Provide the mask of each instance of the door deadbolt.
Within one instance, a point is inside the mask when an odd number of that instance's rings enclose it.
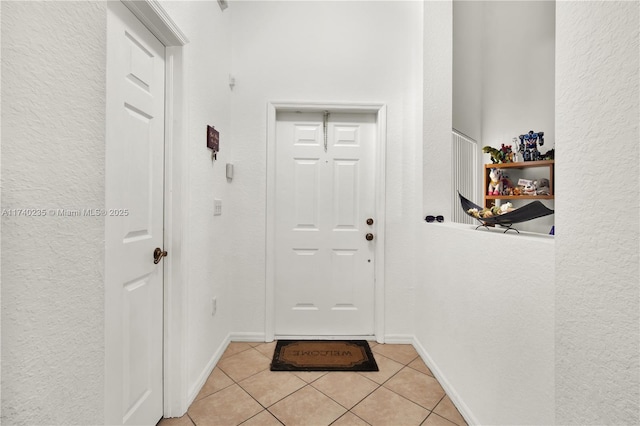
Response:
[[[372,241],[374,239],[374,235],[371,233],[367,233],[365,237],[367,241]]]
[[[163,257],[167,256],[167,251],[164,251],[159,247],[155,249],[153,254],[154,260],[154,264],[158,264]]]
[[[374,221],[372,218],[369,218],[366,220],[366,224],[369,225],[373,225]]]

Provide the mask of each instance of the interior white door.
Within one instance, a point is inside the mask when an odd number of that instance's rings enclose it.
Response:
[[[275,178],[276,199],[275,210],[275,334],[279,336],[325,336],[374,335],[374,307],[375,183],[374,174],[376,117],[370,114],[332,113],[328,117],[325,136],[323,113],[279,112],[276,117]],[[366,239],[367,233],[374,237],[370,242]],[[368,224],[366,219],[372,219],[374,224]]]
[[[154,263],[153,252],[156,247],[163,247],[164,112],[165,70],[164,47],[120,1],[109,2],[107,30],[107,68],[106,215],[105,315],[106,389],[105,414],[107,424],[155,425],[163,413],[163,262]]]

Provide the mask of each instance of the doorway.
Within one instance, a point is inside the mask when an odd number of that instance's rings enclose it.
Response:
[[[163,210],[165,99],[165,47],[121,2],[113,2],[109,6],[109,27],[107,45],[107,94],[106,199],[105,235],[106,251],[105,274],[106,327],[108,331],[106,342],[107,386],[112,424],[154,424],[163,416],[163,290],[164,282],[163,263],[153,258],[154,249],[163,250],[164,238]]]
[[[266,339],[271,340],[275,337],[325,338],[368,337],[383,341],[384,197],[385,105],[311,104],[270,104],[269,117],[267,199],[267,317]]]
[[[184,244],[182,232],[188,217],[181,207],[186,188],[182,176],[185,145],[180,142],[184,139],[183,72],[182,47],[189,41],[156,1],[109,2],[107,20],[107,122],[105,187],[107,212],[105,228],[105,423],[112,424],[150,423],[162,417],[180,416],[187,410],[187,391],[183,358],[185,297],[184,260],[180,255]],[[153,254],[155,248],[164,248],[170,255],[155,264]]]

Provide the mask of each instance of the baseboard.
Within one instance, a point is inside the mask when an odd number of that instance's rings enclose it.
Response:
[[[415,340],[413,335],[395,334],[387,334],[384,338],[384,343],[389,344],[413,344]]]
[[[192,404],[213,370],[221,358],[229,344],[232,342],[265,342],[265,333],[229,333],[215,352],[198,378],[198,379],[189,390],[188,399],[188,407]]]
[[[265,342],[265,332],[236,332],[234,333],[230,333],[229,338],[231,342]]]
[[[191,406],[195,399],[213,370],[222,356],[227,347],[231,341],[231,335],[227,335],[213,355],[203,370],[194,384],[190,387],[188,395],[188,402],[187,407]]]
[[[276,335],[274,340],[360,340],[375,341],[375,337],[371,335],[341,335],[337,336],[319,335]]]
[[[459,395],[451,384],[431,357],[428,352],[414,336],[412,339],[412,344],[424,362],[434,375],[462,416],[469,425],[477,425],[479,423],[467,405],[464,403]]]

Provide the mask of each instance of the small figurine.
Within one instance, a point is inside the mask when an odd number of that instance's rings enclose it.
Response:
[[[512,203],[508,202],[507,203],[500,205],[500,214],[502,214],[510,212],[514,210]]]
[[[499,150],[490,146],[484,146],[483,148],[483,152],[486,153],[490,154],[492,163],[495,164],[500,163],[501,161],[502,152]]]
[[[525,186],[523,191],[524,195],[530,195],[534,196],[537,195],[536,184],[535,180]]]
[[[502,189],[502,195],[513,195],[513,186],[514,188],[513,182],[509,179],[508,175],[503,172],[505,171],[502,171],[502,179],[501,179],[503,184]]]
[[[501,144],[501,147],[500,152],[502,153],[502,157],[503,161],[502,162],[506,163],[513,162],[513,154],[511,145],[509,145]]]
[[[513,162],[513,156],[512,149],[511,145],[501,144],[501,148],[497,149],[490,146],[483,147],[483,152],[487,153],[491,155],[491,159],[493,164]]]
[[[513,146],[516,147],[516,151],[514,152],[512,152],[512,158],[513,162],[518,162],[518,138],[516,137],[514,137],[512,141],[513,142]]]
[[[536,161],[541,159],[541,156],[537,148],[537,143],[541,146],[544,144],[544,132],[540,132],[534,133],[532,130],[527,133],[519,136],[520,142],[519,148],[518,150],[522,153],[524,161]]]
[[[496,168],[491,168],[490,170],[489,177],[490,181],[488,186],[487,195],[501,195],[503,186],[502,177],[503,175],[501,170]]]
[[[536,189],[537,195],[550,195],[551,193],[550,184],[549,179],[543,178],[542,178],[535,182],[536,184]]]

